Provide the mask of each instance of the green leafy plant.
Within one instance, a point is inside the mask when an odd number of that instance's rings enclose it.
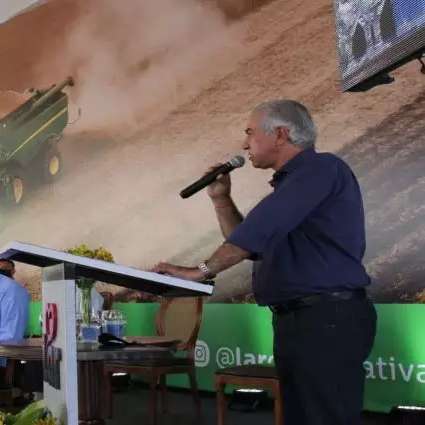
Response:
[[[61,423],[58,419],[53,417],[52,415],[49,415],[44,418],[40,419],[39,419],[34,422],[33,421],[33,425],[61,425]]]
[[[22,411],[14,415],[8,413],[0,412],[0,425],[59,425],[59,421],[51,416],[51,412],[47,408],[43,400],[39,400],[41,401],[34,402],[25,407]]]

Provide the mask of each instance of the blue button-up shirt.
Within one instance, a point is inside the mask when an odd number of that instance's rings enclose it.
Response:
[[[14,280],[0,274],[0,342],[14,341],[18,341],[23,339],[28,320],[28,314],[30,297],[28,291]],[[0,366],[3,367],[6,365],[6,359],[0,357]]]
[[[261,305],[271,305],[306,295],[353,289],[369,285],[370,279],[361,263],[365,249],[365,229],[363,204],[358,183],[349,166],[333,154],[327,153],[318,153],[312,148],[303,151],[297,155],[273,176],[272,184],[274,191],[260,202],[235,229],[227,241],[251,253],[253,257],[261,260],[254,265],[253,288],[257,302]]]

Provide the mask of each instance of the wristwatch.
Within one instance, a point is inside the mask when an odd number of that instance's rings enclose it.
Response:
[[[199,263],[197,267],[202,273],[206,279],[213,279],[216,275],[211,272],[205,261],[200,263]]]

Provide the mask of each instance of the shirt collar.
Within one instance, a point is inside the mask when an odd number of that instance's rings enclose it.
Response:
[[[314,158],[317,153],[313,147],[305,149],[299,153],[285,164],[278,170],[273,174],[272,179],[269,183],[273,187],[275,187],[289,174],[304,163],[308,162]]]

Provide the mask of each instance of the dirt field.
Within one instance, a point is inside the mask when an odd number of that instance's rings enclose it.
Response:
[[[401,238],[404,231],[414,232],[424,210],[418,168],[423,162],[423,125],[417,123],[423,111],[424,78],[415,62],[395,72],[396,83],[364,93],[342,94],[339,87],[333,14],[330,0],[276,0],[237,21],[227,21],[219,11],[195,7],[193,1],[183,2],[185,9],[177,14],[172,0],[151,3],[163,6],[118,13],[110,1],[80,1],[62,0],[49,3],[0,27],[0,89],[17,90],[51,84],[73,74],[77,83],[71,94],[73,111],[79,106],[83,109],[83,118],[67,132],[61,146],[66,168],[60,181],[53,186],[33,189],[22,207],[4,216],[0,231],[1,245],[11,240],[21,240],[61,249],[83,243],[106,246],[120,263],[147,268],[161,259],[190,265],[206,258],[222,240],[211,208],[204,193],[184,201],[177,195],[181,189],[200,175],[210,165],[229,158],[240,150],[245,120],[250,109],[264,100],[285,97],[302,101],[312,110],[320,131],[318,150],[341,151],[359,172],[366,196],[370,249],[367,259],[369,269],[374,276],[382,279],[376,287],[399,285],[398,266],[381,271],[393,250],[411,251],[412,239]],[[270,190],[267,184],[270,175],[247,166],[233,174],[234,193],[242,211],[246,211]],[[218,280],[214,300],[249,292],[250,265],[246,263],[223,273]],[[406,165],[401,147],[409,147],[412,174],[403,177],[403,185],[393,184],[394,170]],[[415,289],[384,292],[386,299],[409,292],[408,299],[414,297],[422,274],[421,270],[403,282]],[[20,274],[36,299],[39,295],[38,274],[31,269],[22,268]],[[389,222],[400,222],[410,224],[387,237]],[[411,199],[415,195],[415,211],[403,208]],[[416,116],[414,131],[410,126],[406,113]],[[382,214],[393,200],[393,216]],[[393,198],[400,189],[405,198]],[[149,23],[162,17],[160,25]]]

